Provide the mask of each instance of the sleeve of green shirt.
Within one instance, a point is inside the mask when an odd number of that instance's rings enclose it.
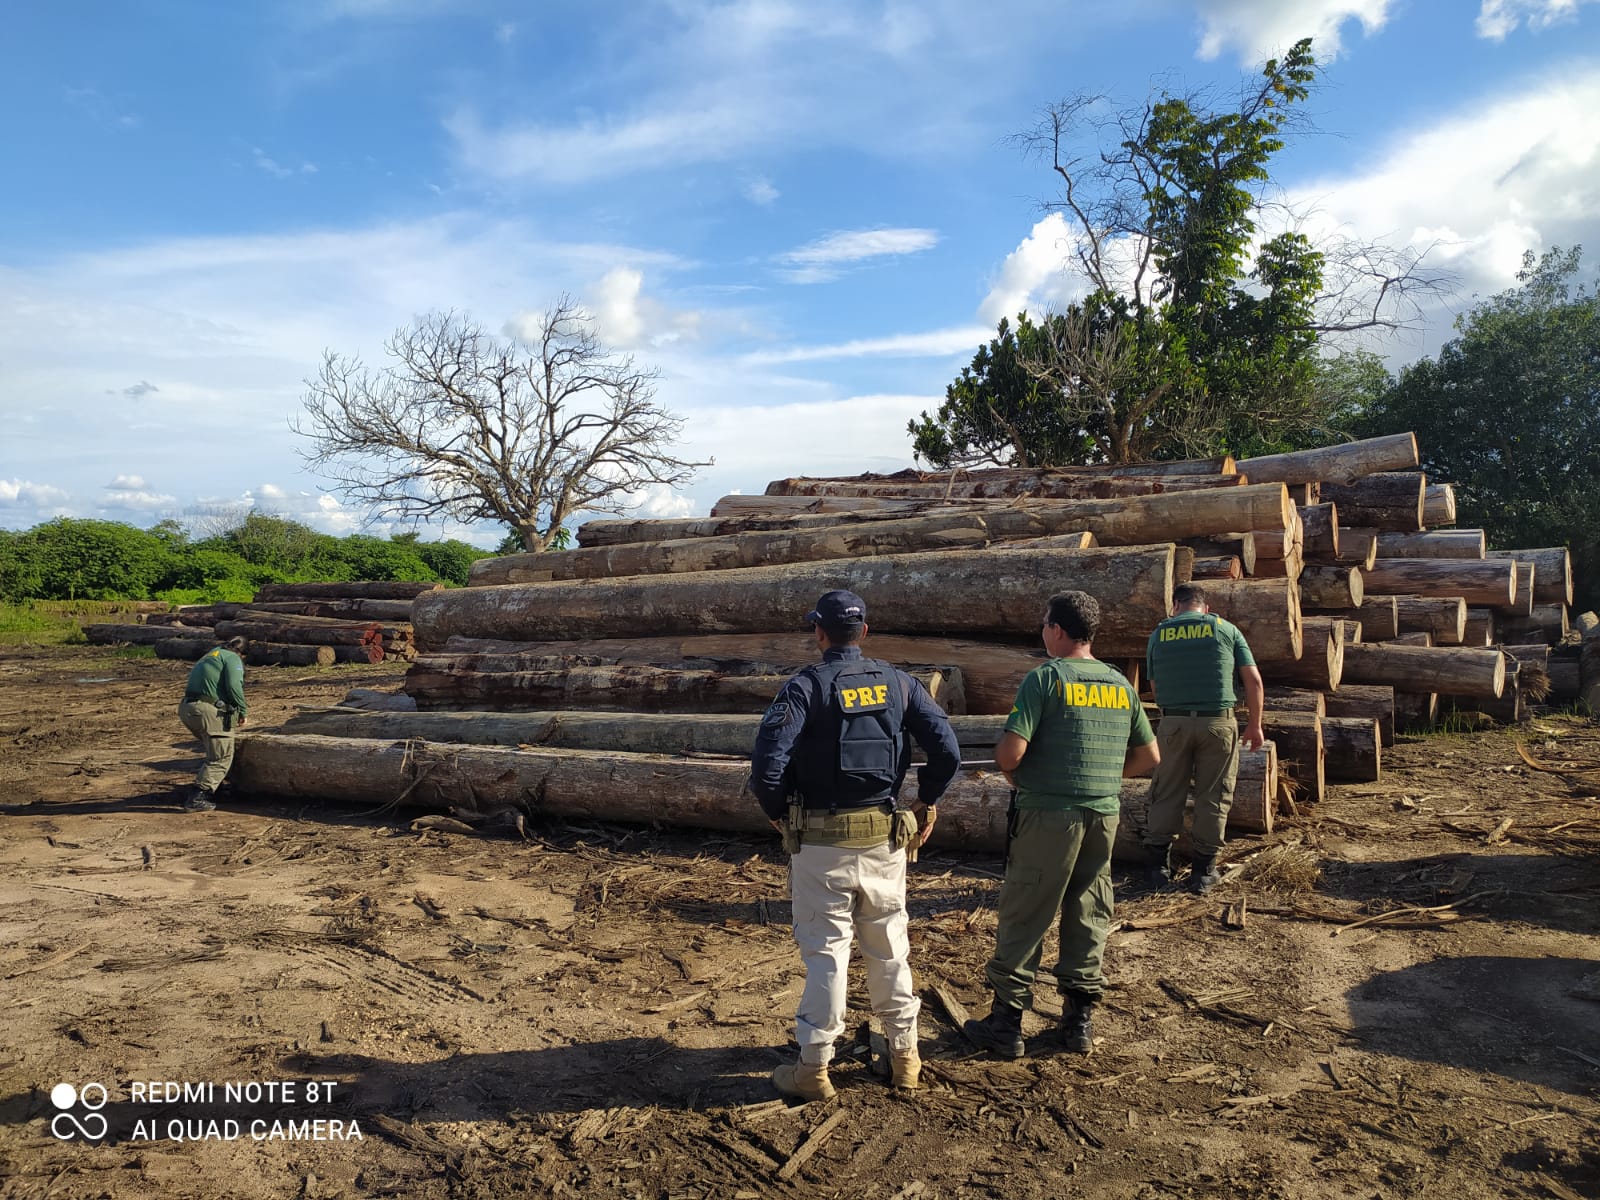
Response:
[[[1241,667],[1255,666],[1255,661],[1247,642],[1240,630],[1230,625],[1229,630],[1232,641],[1234,664],[1236,670]]]
[[[1153,683],[1155,676],[1155,667],[1158,626],[1149,636],[1147,640],[1147,647],[1145,660],[1146,666],[1146,673]]]
[[[243,661],[235,654],[226,654],[222,656],[223,669],[219,692],[225,696],[228,707],[240,716],[246,716],[247,710],[243,687]]]
[[[1004,729],[1004,733],[1014,733],[1031,742],[1043,712],[1045,691],[1042,674],[1050,669],[1046,666],[1034,669],[1022,681]]]
[[[1128,745],[1132,748],[1146,745],[1155,740],[1154,730],[1136,693],[1133,697],[1133,714]]]

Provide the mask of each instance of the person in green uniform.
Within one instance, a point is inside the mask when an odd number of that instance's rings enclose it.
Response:
[[[234,753],[234,731],[245,724],[247,709],[243,688],[244,665],[240,655],[246,644],[244,637],[234,637],[206,653],[191,670],[178,711],[181,722],[201,740],[206,756],[183,807],[190,812],[215,810],[214,794],[227,775]]]
[[[1171,847],[1182,827],[1191,781],[1194,789],[1193,850],[1188,889],[1201,895],[1219,882],[1217,865],[1237,776],[1240,744],[1253,750],[1263,743],[1264,684],[1245,638],[1234,625],[1210,612],[1203,587],[1192,583],[1175,587],[1172,615],[1156,626],[1148,641],[1146,665],[1161,715],[1158,732],[1161,762],[1153,777],[1145,838],[1147,858],[1146,883],[1159,889],[1172,880]],[[1247,705],[1247,726],[1241,738],[1236,715],[1235,674],[1242,683]]]
[[[1113,907],[1110,861],[1119,816],[1121,779],[1149,772],[1160,759],[1154,735],[1134,689],[1118,670],[1093,658],[1091,644],[1101,622],[1098,601],[1081,591],[1066,591],[1050,597],[1042,622],[1042,639],[1051,659],[1024,677],[994,758],[1015,789],[995,950],[984,971],[995,998],[987,1018],[965,1022],[964,1032],[974,1043],[1005,1058],[1019,1058],[1026,1052],[1021,1032],[1022,1012],[1030,1006],[1045,935],[1059,921],[1059,956],[1054,971],[1063,1002],[1060,1033],[1068,1049],[1086,1054],[1094,1044],[1090,1013],[1104,991],[1103,953]]]

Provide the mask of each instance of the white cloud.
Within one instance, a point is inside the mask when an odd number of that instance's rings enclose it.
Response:
[[[983,326],[962,326],[923,333],[903,334],[877,338],[858,339],[843,343],[751,352],[742,356],[740,361],[749,365],[767,365],[871,357],[917,358],[942,357],[968,352],[992,336],[992,331]]]
[[[1077,241],[1061,213],[1051,213],[1036,223],[1030,233],[1004,260],[979,309],[979,317],[993,326],[1003,317],[1014,318],[1018,312],[1027,311],[1036,315],[1048,309],[1057,309],[1087,293],[1088,289],[1082,275],[1069,271]]]
[[[1525,21],[1530,29],[1542,30],[1562,22],[1576,20],[1580,5],[1596,2],[1593,0],[1483,0],[1476,22],[1478,36],[1501,42]]]
[[[106,486],[107,490],[116,491],[140,491],[148,489],[148,484],[142,476],[135,474],[130,475],[118,475]]]
[[[697,310],[674,308],[644,292],[644,271],[630,266],[617,266],[608,271],[597,281],[582,291],[586,301],[583,309],[594,322],[598,336],[611,349],[629,350],[647,346],[657,348],[678,342],[695,340],[702,332],[704,314]],[[517,314],[504,325],[506,334],[530,343],[538,339],[544,318],[544,311],[530,309]]]
[[[760,206],[769,206],[777,200],[781,194],[777,187],[768,179],[764,177],[759,177],[749,181],[744,185],[743,194],[749,201]]]
[[[70,499],[70,494],[64,490],[53,486],[35,483],[27,480],[0,479],[0,504],[30,506],[45,509],[63,505]]]
[[[108,489],[99,502],[100,509],[140,513],[146,514],[173,510],[178,503],[176,496],[138,489]]]
[[[1281,53],[1303,37],[1312,36],[1318,61],[1326,63],[1339,55],[1343,28],[1351,19],[1360,21],[1364,33],[1369,36],[1382,29],[1396,0],[1196,0],[1201,22],[1201,39],[1197,53],[1201,59],[1214,59],[1230,48],[1236,51],[1243,62],[1253,64]]]
[[[303,161],[298,168],[284,166],[269,156],[260,147],[252,147],[252,159],[255,166],[266,173],[278,178],[288,178],[300,174],[315,174],[318,168],[310,161]]]
[[[882,228],[869,230],[844,231],[831,234],[782,254],[778,259],[791,268],[780,273],[792,283],[813,283],[829,281],[839,276],[841,266],[877,258],[916,254],[936,246],[940,238],[936,230],[916,228]]]

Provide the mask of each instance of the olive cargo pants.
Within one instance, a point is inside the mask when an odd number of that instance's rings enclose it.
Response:
[[[201,740],[205,755],[205,761],[197,772],[196,785],[206,792],[214,792],[228,774],[234,754],[235,736],[231,729],[225,727],[224,713],[214,702],[206,700],[181,702],[178,711],[181,722]]]
[[[984,972],[998,1003],[1014,1008],[1032,1008],[1032,991],[1049,927],[1059,919],[1059,959],[1054,969],[1059,991],[1093,1001],[1101,995],[1104,985],[1102,962],[1113,904],[1110,862],[1118,818],[1076,807],[1063,810],[1018,810],[999,901],[996,949]]]
[[[1145,845],[1163,849],[1175,839],[1181,829],[1192,779],[1195,802],[1191,839],[1196,857],[1215,857],[1223,848],[1226,819],[1232,803],[1239,762],[1239,728],[1234,714],[1230,711],[1211,716],[1162,715],[1156,737],[1161,759],[1153,774],[1145,838]]]

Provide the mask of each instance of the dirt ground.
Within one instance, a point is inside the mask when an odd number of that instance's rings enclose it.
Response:
[[[912,868],[913,963],[924,992],[925,1091],[895,1095],[874,1077],[857,1042],[842,1046],[836,1101],[793,1107],[774,1102],[766,1074],[785,1057],[801,968],[789,934],[782,856],[774,840],[622,827],[542,825],[524,842],[411,831],[406,817],[232,797],[215,814],[185,815],[175,802],[197,754],[174,712],[187,664],[121,657],[99,647],[0,650],[0,1197],[768,1197],[1351,1197],[1600,1197],[1600,727],[1569,716],[1542,716],[1520,732],[1401,739],[1379,784],[1347,786],[1270,837],[1233,843],[1230,876],[1213,900],[1145,894],[1119,870],[1119,906],[1094,1054],[1063,1055],[1052,1041],[1055,996],[1041,984],[1025,1061],[1004,1064],[971,1053],[933,988],[982,1014],[999,862],[933,855]],[[395,668],[250,669],[252,728],[398,677]],[[867,1014],[856,973],[851,1028]],[[1524,765],[1515,738],[1543,765]]]

